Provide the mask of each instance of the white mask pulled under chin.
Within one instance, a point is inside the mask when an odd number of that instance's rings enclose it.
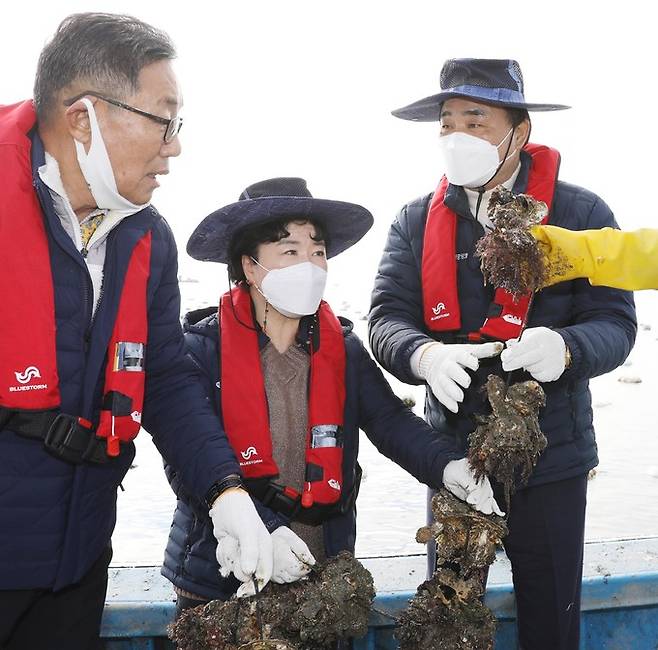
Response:
[[[461,132],[455,132],[439,138],[439,147],[443,160],[446,177],[451,184],[471,188],[479,188],[489,182],[499,168],[516,153],[516,147],[500,162],[498,150],[514,129],[512,128],[497,146],[492,144],[486,140]]]
[[[118,192],[116,181],[92,102],[86,98],[80,99],[86,106],[89,118],[91,133],[91,141],[88,153],[83,144],[74,139],[78,163],[98,208],[108,211],[111,215],[122,216],[129,216],[143,209],[150,204],[137,205],[129,201]]]
[[[280,313],[289,318],[301,318],[302,316],[314,314],[317,310],[325,290],[327,275],[327,271],[317,265],[310,262],[303,262],[279,269],[269,270],[254,259],[255,263],[268,272],[263,279],[260,288],[256,287],[266,300]]]

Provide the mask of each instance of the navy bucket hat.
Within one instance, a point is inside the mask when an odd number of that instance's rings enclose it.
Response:
[[[198,260],[229,263],[229,249],[234,236],[245,227],[281,219],[309,219],[322,225],[328,237],[327,258],[334,257],[360,240],[373,224],[372,214],[364,207],[353,203],[313,198],[303,178],[283,177],[261,181],[250,186],[241,193],[238,201],[219,209],[208,216],[198,225],[188,241],[186,250],[190,256]]]
[[[525,99],[523,79],[520,67],[517,61],[510,59],[470,59],[448,59],[443,66],[440,77],[440,93],[422,99],[392,112],[394,116],[402,119],[422,122],[439,121],[443,102],[454,97],[463,97],[498,106],[523,109],[530,111],[553,111],[571,108],[565,105],[528,103]]]

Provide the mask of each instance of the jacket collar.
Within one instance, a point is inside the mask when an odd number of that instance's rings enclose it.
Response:
[[[31,155],[32,175],[35,183],[39,178],[38,169],[45,164],[45,149],[41,138],[36,128],[30,133],[31,147]]]
[[[183,322],[183,328],[185,332],[188,332],[212,337],[216,335],[218,330],[218,307],[207,307],[188,312],[185,316]],[[315,316],[305,316],[300,321],[299,327],[296,336],[296,343],[300,344],[308,351],[308,340],[311,329],[311,325],[315,320]],[[266,346],[270,339],[263,331],[259,324],[255,321],[255,326],[258,338],[259,346],[261,350]]]
[[[218,328],[217,307],[205,307],[199,309],[190,311],[184,316],[183,323],[183,328],[184,332],[207,336],[215,339],[218,335]],[[308,351],[308,342],[310,329],[311,325],[315,320],[314,316],[306,316],[301,319],[298,331],[296,337],[296,342],[300,344]],[[259,349],[263,349],[270,340],[257,323],[256,325],[259,344]],[[339,318],[345,336],[354,328],[352,322],[345,318],[339,316]]]

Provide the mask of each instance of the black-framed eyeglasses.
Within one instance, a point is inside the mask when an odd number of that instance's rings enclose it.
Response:
[[[95,91],[86,91],[64,101],[64,106],[70,106],[77,101],[86,96],[92,96],[102,100],[110,104],[124,109],[145,117],[159,124],[166,126],[163,138],[165,144],[171,143],[181,130],[183,122],[183,118],[179,116],[170,119],[155,115],[129,105],[117,100],[106,97]]]

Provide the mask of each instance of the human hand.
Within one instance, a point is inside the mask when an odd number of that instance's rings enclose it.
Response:
[[[443,475],[443,482],[446,488],[460,500],[465,501],[484,514],[490,514],[494,513],[500,516],[505,516],[499,507],[493,495],[493,491],[488,478],[484,475],[478,482],[467,458],[462,459],[450,461],[445,467]]]
[[[296,581],[308,574],[316,561],[305,542],[289,528],[282,525],[271,533],[273,548],[273,564],[272,581],[278,583],[288,583]]]
[[[477,370],[479,366],[479,359],[496,356],[503,348],[503,344],[499,342],[491,342],[480,344],[444,344],[436,342],[423,345],[412,354],[412,368],[417,376],[425,380],[440,403],[454,413],[458,413],[458,403],[464,400],[464,393],[462,388],[468,388],[471,382],[471,378],[465,369]]]
[[[501,354],[502,369],[506,371],[513,371],[521,368],[529,372],[533,378],[540,382],[548,382],[557,380],[564,372],[566,366],[567,352],[566,344],[560,333],[545,327],[537,327],[525,330],[519,340],[515,339],[507,341],[507,347]]]
[[[244,584],[238,589],[237,596],[241,597],[255,593],[253,578],[257,580],[261,590],[272,577],[273,552],[271,536],[260,518],[248,493],[241,488],[232,488],[222,493],[215,501],[209,513],[213,524],[213,533],[218,542],[216,554],[222,576],[226,577],[231,573]]]

